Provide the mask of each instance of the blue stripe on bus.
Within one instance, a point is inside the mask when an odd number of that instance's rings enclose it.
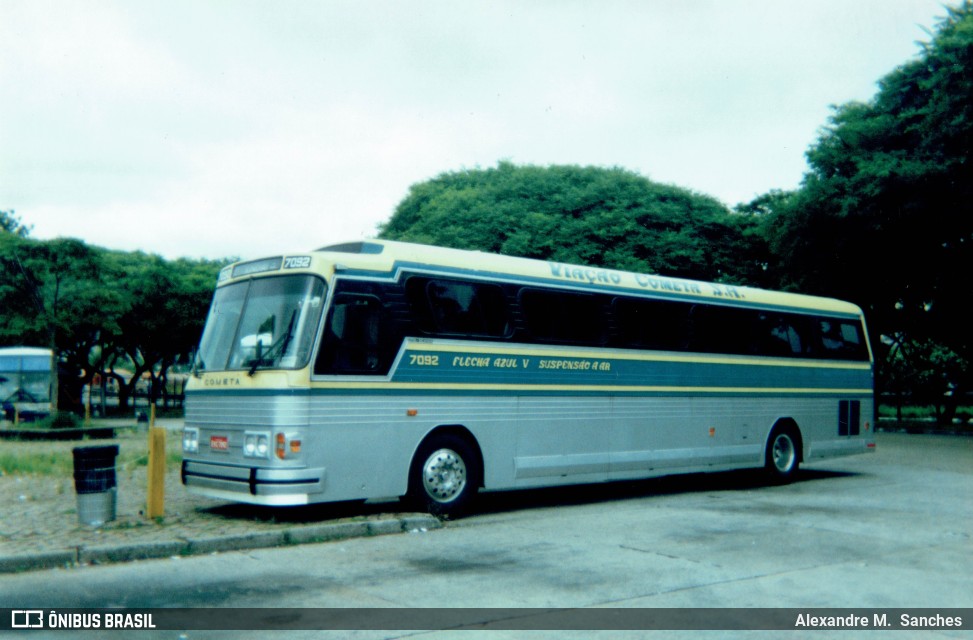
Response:
[[[521,389],[514,391],[508,388],[492,388],[471,386],[467,388],[415,387],[404,388],[394,385],[372,385],[364,384],[358,387],[352,385],[337,387],[332,386],[307,389],[298,394],[287,394],[291,397],[316,397],[325,396],[348,397],[397,397],[401,398],[420,397],[531,397],[566,398],[589,397],[609,398],[618,397],[665,398],[730,398],[739,397],[758,398],[764,396],[779,398],[808,398],[859,399],[866,400],[872,398],[871,389],[830,389],[817,391],[766,389],[756,392],[752,389],[735,390],[729,387],[721,391],[711,390],[627,391],[620,390],[608,392],[603,389],[585,390],[551,387],[529,391]],[[209,396],[245,398],[261,398],[276,397],[281,394],[273,388],[247,391],[199,391],[187,392],[187,396],[202,398]]]
[[[768,361],[758,364],[686,358],[677,360],[659,360],[562,355],[554,353],[542,355],[495,354],[487,352],[438,351],[432,349],[419,352],[406,351],[392,377],[391,381],[426,384],[484,384],[623,387],[715,387],[772,389],[776,387],[815,389],[820,388],[872,388],[871,367],[830,365],[826,362],[795,362]]]
[[[530,348],[506,351],[501,344],[470,346],[409,342],[404,347],[390,378],[383,376],[328,376],[312,381],[313,393],[406,393],[551,395],[651,395],[655,396],[706,395],[803,396],[810,395],[872,395],[873,381],[870,364],[862,363],[780,359],[621,353],[590,350],[549,350]],[[300,396],[308,391],[301,388],[253,389],[238,372],[206,379],[207,388],[192,390],[186,394],[232,393]]]
[[[870,371],[850,368],[759,366],[720,364],[636,362],[620,360],[591,361],[592,366],[609,365],[599,370],[538,370],[476,368],[448,365],[439,367],[400,365],[392,379],[338,376],[312,381],[312,389],[263,389],[220,387],[187,391],[187,395],[226,394],[262,396],[271,395],[342,394],[543,395],[612,395],[677,396],[750,395],[755,397],[778,396],[872,396],[872,377]],[[552,362],[569,360],[550,357]]]

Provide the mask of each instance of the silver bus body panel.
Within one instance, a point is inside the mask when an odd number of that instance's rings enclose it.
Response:
[[[484,490],[498,490],[637,479],[680,473],[708,472],[762,466],[768,434],[779,419],[786,417],[801,425],[804,461],[867,452],[866,437],[833,438],[835,398],[816,398],[791,401],[787,416],[780,415],[780,403],[771,398],[559,397],[330,395],[246,399],[231,396],[195,398],[187,415],[186,426],[200,429],[201,451],[211,433],[240,434],[247,430],[285,427],[304,431],[307,447],[302,455],[314,462],[314,469],[270,466],[285,463],[274,460],[261,461],[262,467],[246,461],[231,443],[230,452],[203,452],[199,460],[186,456],[186,484],[204,494],[260,504],[303,504],[308,502],[379,498],[405,494],[412,455],[425,436],[439,426],[460,426],[471,432],[484,456]],[[260,485],[255,495],[248,484],[252,468],[258,479],[279,480],[293,484]],[[274,405],[275,410],[238,411],[251,403]],[[863,400],[863,415],[871,414],[871,399]]]

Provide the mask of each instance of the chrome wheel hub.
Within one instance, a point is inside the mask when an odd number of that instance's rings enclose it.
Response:
[[[460,456],[450,449],[440,449],[431,454],[423,466],[422,473],[423,484],[427,495],[438,502],[448,502],[456,498],[466,487],[467,479],[467,471],[465,463]]]
[[[792,467],[796,457],[796,451],[792,440],[788,437],[784,435],[779,435],[774,441],[772,450],[773,462],[776,468],[782,472],[788,472]]]

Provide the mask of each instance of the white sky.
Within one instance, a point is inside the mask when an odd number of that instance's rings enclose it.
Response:
[[[512,163],[616,166],[718,198],[731,206],[769,191],[797,187],[806,169],[804,154],[831,113],[829,106],[873,97],[878,79],[913,57],[945,10],[941,0],[583,0],[397,1],[0,0],[0,210],[15,210],[38,238],[74,236],[99,246],[179,257],[254,257],[374,236],[412,185],[448,171]]]

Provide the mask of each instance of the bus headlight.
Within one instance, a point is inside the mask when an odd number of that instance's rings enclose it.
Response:
[[[265,459],[269,457],[269,449],[270,437],[268,433],[258,432],[245,432],[244,437],[244,445],[243,449],[245,457],[258,458],[263,458]]]
[[[184,428],[182,444],[184,453],[198,453],[199,447],[199,431],[195,428]]]

